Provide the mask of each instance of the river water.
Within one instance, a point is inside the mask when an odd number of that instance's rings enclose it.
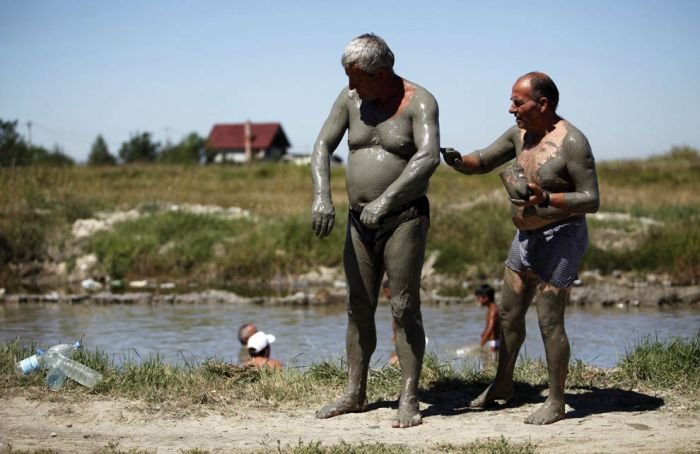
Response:
[[[35,303],[31,304],[0,304],[0,341],[5,342],[18,338],[46,345],[72,341],[82,336],[86,349],[98,348],[106,353],[118,364],[126,359],[139,361],[157,353],[165,361],[176,364],[197,363],[211,358],[237,363],[240,350],[237,334],[238,325],[250,321],[264,331],[275,335],[278,339],[272,346],[272,356],[289,366],[304,366],[324,360],[335,360],[344,354],[346,314],[342,305],[307,307],[223,304],[132,305],[66,304]],[[700,331],[700,310],[688,307],[655,309],[632,308],[624,309],[583,309],[570,306],[567,310],[566,326],[572,348],[572,357],[600,367],[613,367],[629,348],[644,336],[653,336],[661,340],[671,337],[693,337]],[[476,304],[423,306],[423,318],[428,341],[427,352],[436,353],[440,359],[459,367],[476,360],[462,351],[477,343],[484,325],[485,311]],[[381,302],[376,315],[378,343],[372,363],[373,367],[383,367],[393,350],[389,303]],[[532,306],[527,316],[527,339],[520,353],[532,358],[543,357],[543,348],[537,324],[536,308]]]

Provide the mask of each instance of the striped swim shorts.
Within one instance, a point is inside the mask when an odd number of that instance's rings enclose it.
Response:
[[[536,273],[540,278],[544,282],[560,288],[570,287],[577,278],[577,271],[588,245],[588,235],[585,217],[570,218],[548,225],[536,230],[526,231],[517,230],[508,257],[505,263],[507,267],[517,272],[529,269]]]

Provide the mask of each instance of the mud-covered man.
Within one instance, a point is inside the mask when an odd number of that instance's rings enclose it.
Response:
[[[328,236],[336,219],[330,188],[330,158],[347,130],[349,153],[346,172],[346,184],[349,201],[349,214],[343,258],[348,287],[346,344],[349,380],[345,395],[317,411],[318,418],[327,418],[346,413],[363,411],[367,408],[366,389],[370,358],[376,347],[377,338],[374,317],[384,271],[390,283],[392,314],[397,326],[396,346],[402,374],[399,408],[393,427],[410,427],[421,423],[417,391],[425,347],[425,338],[420,307],[420,281],[429,221],[429,207],[426,195],[429,179],[440,162],[438,112],[437,102],[428,90],[393,73],[394,56],[384,40],[372,33],[354,38],[346,47],[341,60],[350,83],[340,92],[314,146],[311,165],[314,194],[312,210],[312,226],[319,239]]]
[[[525,315],[531,302],[535,298],[541,334],[544,342],[549,378],[549,394],[544,404],[524,421],[533,424],[550,424],[565,417],[564,390],[570,351],[564,324],[564,315],[571,287],[588,244],[588,238],[585,214],[597,211],[599,204],[599,193],[594,158],[588,141],[582,132],[556,113],[559,96],[558,89],[549,76],[539,72],[531,72],[519,78],[512,87],[510,112],[517,122],[488,147],[463,156],[457,151],[449,148],[444,151],[444,159],[453,168],[465,174],[486,173],[515,158],[518,170],[529,182],[517,191],[517,181],[504,179],[511,198],[513,221],[517,229],[506,264],[502,296],[499,306],[502,333],[497,373],[493,383],[470,405],[483,408],[497,400],[507,400],[513,395],[513,372],[518,353],[525,337]]]

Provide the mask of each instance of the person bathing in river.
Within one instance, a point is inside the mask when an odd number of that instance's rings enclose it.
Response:
[[[507,130],[493,143],[484,149],[464,155],[451,148],[442,150],[445,162],[459,172],[466,174],[486,173],[513,159],[516,165],[502,176],[510,197],[512,218],[517,230],[506,262],[503,290],[499,306],[499,315],[502,332],[496,377],[491,385],[470,404],[474,407],[484,407],[498,400],[508,400],[513,394],[513,372],[518,353],[525,337],[525,315],[531,302],[535,297],[540,330],[544,343],[549,379],[549,393],[545,403],[524,421],[531,424],[550,424],[565,417],[564,387],[568,371],[570,348],[564,325],[564,315],[572,284],[588,244],[586,213],[596,212],[599,207],[599,192],[594,158],[588,141],[582,132],[556,112],[559,99],[558,89],[550,77],[540,72],[531,72],[520,77],[512,87],[510,111],[515,117],[516,125]]]
[[[248,351],[250,358],[244,365],[258,367],[267,367],[277,369],[284,367],[280,361],[270,358],[271,352],[271,344],[275,342],[276,338],[274,335],[265,333],[261,331],[258,331],[250,337],[247,342]]]
[[[484,329],[480,337],[480,348],[487,348],[489,352],[494,353],[498,351],[500,342],[500,330],[498,308],[495,302],[495,291],[489,284],[484,284],[475,290],[476,299],[481,306],[486,308],[486,320]]]
[[[241,345],[240,349],[239,354],[238,364],[243,364],[247,362],[250,358],[248,351],[247,343],[250,337],[257,332],[257,327],[252,323],[244,323],[239,327],[238,332],[238,339]]]

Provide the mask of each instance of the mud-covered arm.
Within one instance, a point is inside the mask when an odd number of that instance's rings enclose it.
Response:
[[[311,173],[313,186],[312,227],[316,235],[321,239],[331,233],[334,225],[335,215],[330,186],[330,159],[332,154],[338,146],[348,127],[349,118],[347,106],[348,90],[344,87],[337,98],[320,132],[313,149],[311,157]]]
[[[507,130],[491,144],[483,149],[475,151],[469,154],[463,155],[458,151],[452,148],[446,148],[442,150],[444,160],[449,165],[456,170],[464,174],[479,174],[486,173],[494,169],[516,157],[516,144],[520,139],[520,130],[516,125]]]
[[[396,208],[425,194],[429,179],[436,169],[440,162],[438,105],[434,97],[428,92],[418,93],[413,101],[412,121],[413,139],[416,146],[416,151],[411,157],[399,177],[387,187],[385,191],[376,199],[366,205],[363,210],[360,219],[366,225],[376,225],[382,217]]]
[[[574,191],[568,192],[550,193],[534,184],[529,185],[533,191],[532,202],[538,204],[538,214],[542,217],[550,217],[557,212],[563,211],[573,214],[593,213],[598,211],[600,202],[597,176],[594,157],[589,143],[586,137],[580,133],[570,133],[563,142],[562,148],[566,161],[566,168],[574,187]],[[548,206],[542,209],[542,204]]]

